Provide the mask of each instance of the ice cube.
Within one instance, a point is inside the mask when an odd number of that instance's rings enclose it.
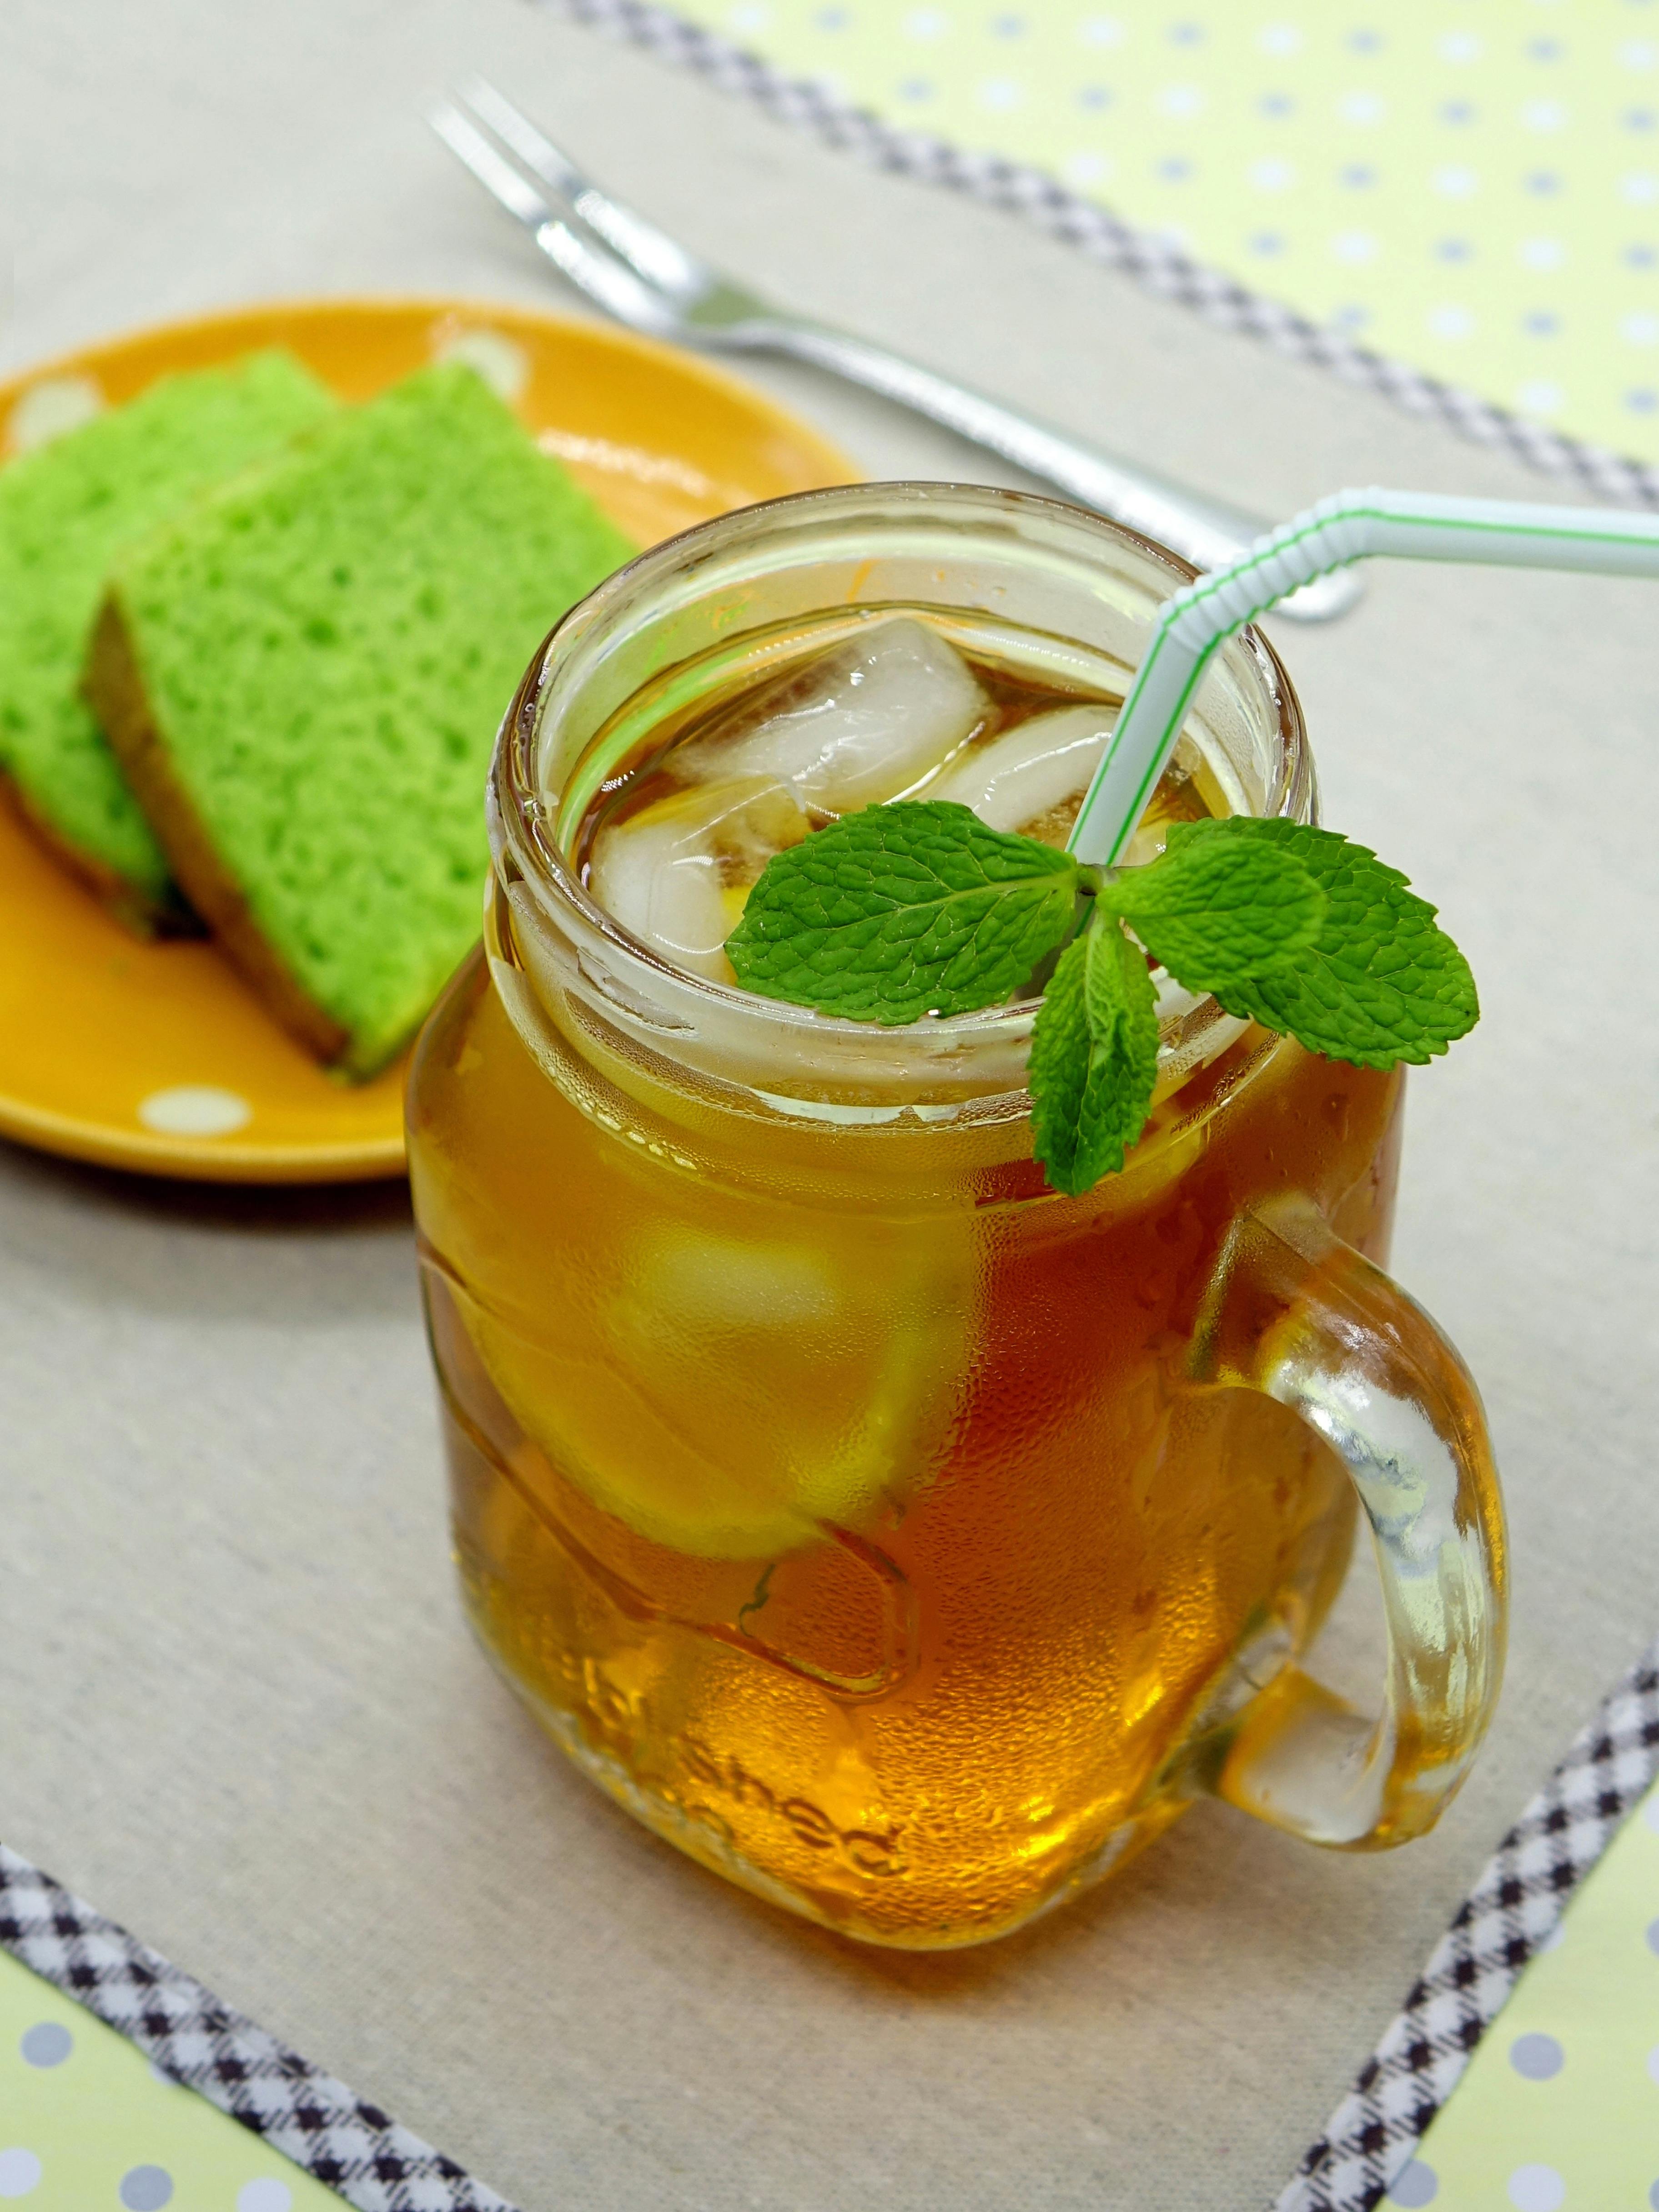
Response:
[[[762,775],[786,782],[815,813],[835,817],[908,794],[940,767],[969,735],[987,711],[987,698],[963,659],[949,644],[913,617],[896,617],[824,652],[756,696],[726,727],[680,750],[672,762],[678,772],[701,779]]]
[[[1116,706],[1085,704],[1039,714],[985,744],[969,750],[925,791],[926,798],[963,803],[992,829],[1037,835],[1052,827],[1063,836],[1070,820],[1061,818],[1068,807],[1073,818],[1103,752],[1118,711]]]
[[[1211,813],[1198,775],[1204,763],[1201,752],[1190,737],[1183,732],[1143,815],[1121,858],[1121,866],[1135,866],[1149,864],[1164,851],[1171,827],[1176,823],[1209,818]]]
[[[773,854],[802,842],[811,825],[793,793],[772,777],[754,776],[682,789],[599,832],[588,871],[591,895],[616,921],[681,967],[726,983],[736,980],[722,946],[742,915],[749,891]]]

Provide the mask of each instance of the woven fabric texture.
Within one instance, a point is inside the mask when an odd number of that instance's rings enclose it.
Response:
[[[515,2212],[505,2198],[470,2178],[460,2167],[211,1995],[205,1988],[10,1850],[0,1845],[0,1946],[134,2042],[163,2071],[206,2098],[363,2212]]]

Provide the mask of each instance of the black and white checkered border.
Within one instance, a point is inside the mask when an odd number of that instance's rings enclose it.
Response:
[[[1515,416],[1468,391],[1432,379],[1406,363],[1381,356],[1194,261],[1168,240],[1129,226],[1101,206],[1074,194],[1042,170],[890,125],[821,83],[789,77],[765,60],[648,0],[541,0],[568,18],[634,44],[758,103],[776,119],[810,129],[819,137],[882,168],[947,186],[1026,218],[1166,297],[1174,298],[1220,326],[1261,339],[1291,357],[1320,365],[1349,382],[1375,389],[1413,414],[1434,416],[1459,434],[1481,445],[1502,447],[1540,471],[1572,479],[1600,501],[1659,506],[1659,470]]]
[[[1372,2212],[1452,2092],[1482,2034],[1501,2009],[1522,1971],[1552,1935],[1571,1896],[1659,1772],[1659,1645],[1657,1640],[1611,1693],[1493,1856],[1381,2042],[1278,2203],[1277,2212]]]
[[[516,2212],[507,2201],[218,1999],[195,1980],[8,1848],[0,1844],[0,1946],[136,2044],[165,2074],[197,2091],[362,2212]]]

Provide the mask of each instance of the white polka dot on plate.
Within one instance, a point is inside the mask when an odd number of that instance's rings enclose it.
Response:
[[[501,332],[486,328],[475,328],[446,337],[434,349],[434,358],[442,362],[459,361],[470,367],[501,399],[511,405],[522,396],[532,374],[529,356],[521,344]]]
[[[289,2212],[293,2202],[292,2192],[286,2184],[273,2178],[260,2178],[245,2184],[237,2194],[235,2212]]]
[[[1559,2212],[1565,2199],[1565,2184],[1560,2173],[1553,2167],[1542,2163],[1530,2163],[1516,2168],[1508,2178],[1507,2194],[1516,2212]]]
[[[80,427],[100,412],[106,404],[102,390],[94,380],[82,374],[43,380],[24,392],[13,407],[7,425],[7,441],[12,450],[20,453],[35,450],[64,433]]]
[[[208,1085],[179,1085],[153,1092],[139,1102],[137,1117],[149,1129],[166,1135],[207,1138],[225,1135],[242,1127],[252,1118],[252,1109],[246,1099],[224,1088]]]
[[[0,2150],[0,2199],[17,2199],[30,2194],[38,2185],[43,2174],[40,2158],[27,2148],[14,2147]]]

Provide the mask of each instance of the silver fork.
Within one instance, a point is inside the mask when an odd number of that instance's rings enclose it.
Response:
[[[1081,443],[1064,433],[866,340],[780,307],[700,259],[653,223],[605,193],[493,86],[476,77],[429,113],[433,128],[485,189],[532,234],[538,245],[570,281],[620,321],[658,337],[713,350],[775,352],[808,362],[908,406],[1013,463],[1073,499],[1146,534],[1207,570],[1233,558],[1270,525],[1263,519]],[[1295,619],[1322,622],[1347,611],[1363,588],[1357,572],[1349,569],[1304,586],[1275,611]]]

